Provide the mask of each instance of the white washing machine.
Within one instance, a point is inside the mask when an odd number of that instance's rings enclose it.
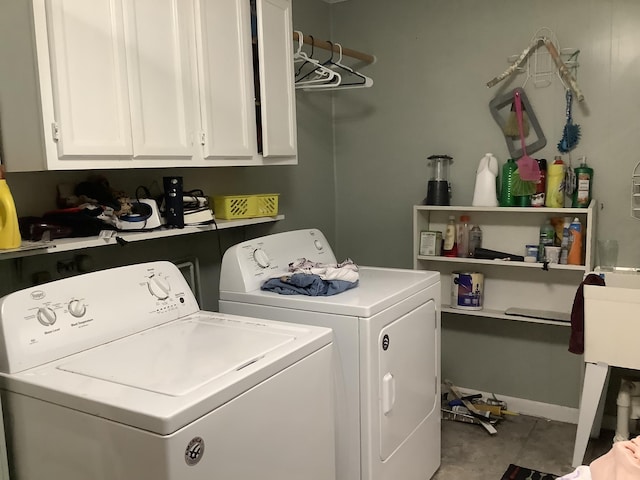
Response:
[[[68,480],[268,480],[335,479],[332,379],[332,333],[330,329],[201,311],[179,269],[169,262],[154,262],[84,274],[9,294],[0,300],[0,373],[11,480],[63,479]]]
[[[222,260],[220,286],[220,311],[224,312],[333,328],[338,358],[336,376],[337,479],[342,480],[423,480],[431,478],[440,465],[441,443],[440,418],[440,277],[438,272],[366,267],[360,267],[358,287],[327,297],[279,294],[260,290],[261,283],[272,275],[286,272],[289,263],[299,258],[335,265],[336,259],[324,235],[317,228],[276,234],[240,243],[227,250]]]

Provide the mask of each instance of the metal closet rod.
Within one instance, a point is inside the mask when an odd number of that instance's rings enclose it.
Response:
[[[309,45],[313,44],[315,46],[327,50],[332,50],[337,53],[339,53],[339,49],[335,43],[317,39],[311,36],[303,34],[303,43]],[[342,47],[342,55],[358,59],[370,64],[375,63],[376,57],[372,55],[348,48]],[[293,38],[296,42],[299,40],[296,32],[293,32]]]

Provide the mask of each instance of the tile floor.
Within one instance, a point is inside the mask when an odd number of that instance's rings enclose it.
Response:
[[[442,419],[442,458],[441,465],[432,480],[499,480],[510,463],[552,474],[563,475],[573,471],[571,464],[577,425],[520,415],[508,417],[495,426],[499,432],[491,437],[481,426]],[[613,432],[603,431],[597,440],[590,440],[583,464],[587,464],[610,449]]]

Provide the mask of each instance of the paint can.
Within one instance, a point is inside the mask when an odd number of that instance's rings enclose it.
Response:
[[[481,310],[483,307],[483,302],[484,274],[476,272],[452,272],[451,277],[451,308],[474,310]]]

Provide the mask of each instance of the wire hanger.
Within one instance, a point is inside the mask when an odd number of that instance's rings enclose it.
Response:
[[[304,75],[296,79],[296,88],[317,89],[340,84],[342,80],[341,75],[336,71],[328,67],[333,57],[333,50],[331,53],[331,58],[323,63],[313,58],[309,58],[317,67],[313,70],[309,71]],[[310,75],[316,75],[309,79]]]
[[[334,66],[347,72],[358,78],[357,81],[352,82],[348,83],[343,82],[339,85],[342,89],[351,88],[367,88],[373,86],[373,80],[369,77],[356,71],[352,68],[342,63],[343,55],[342,48],[341,44],[338,43],[334,44],[338,47],[339,55],[337,62],[332,62],[333,66]]]
[[[299,63],[301,64],[296,73],[295,87],[311,89],[326,85],[328,83],[338,83],[342,80],[338,73],[322,64],[317,60],[307,55],[302,49],[304,40],[304,36],[301,31],[296,31],[299,40],[299,44],[294,56],[294,64]],[[311,68],[306,74],[302,75],[306,65]],[[312,51],[311,55],[313,55],[313,42],[312,45]]]
[[[316,90],[324,90],[337,89],[341,90],[345,89],[362,88],[367,88],[373,86],[373,80],[370,78],[356,71],[350,67],[342,63],[343,54],[341,45],[337,43],[334,45],[338,47],[338,60],[334,62],[333,47],[331,56],[323,65],[328,67],[333,71],[340,70],[347,73],[350,77],[356,77],[356,80],[351,82],[345,82],[343,74],[341,82],[317,87]]]

